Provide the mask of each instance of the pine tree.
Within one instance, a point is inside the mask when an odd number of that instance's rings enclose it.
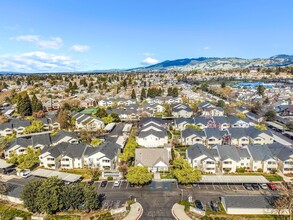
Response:
[[[141,98],[140,96],[141,100],[144,100],[146,97],[146,93],[145,88],[142,88],[141,93]]]
[[[136,99],[136,94],[134,89],[133,88],[131,95],[131,99]]]
[[[27,93],[26,93],[22,96],[20,95],[18,99],[17,106],[18,113],[22,115],[23,116],[28,116],[32,115],[32,106],[31,101]]]

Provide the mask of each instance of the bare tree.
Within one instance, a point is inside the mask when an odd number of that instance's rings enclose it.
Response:
[[[279,197],[278,199],[274,201],[274,206],[277,211],[279,215],[289,215],[289,220],[292,220],[293,218],[293,186],[290,184],[286,184],[283,186],[278,188],[279,192]]]

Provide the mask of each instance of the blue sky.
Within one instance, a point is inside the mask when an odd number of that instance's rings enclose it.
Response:
[[[293,48],[293,0],[188,0],[92,0],[0,0],[0,71],[43,72],[129,68],[152,64],[169,59],[189,58],[205,56],[210,57],[240,57],[245,58],[268,57],[278,54],[292,54]]]

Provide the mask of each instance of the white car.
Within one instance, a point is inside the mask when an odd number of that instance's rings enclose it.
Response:
[[[117,180],[115,181],[113,186],[115,187],[119,187],[120,186],[120,182],[121,181]]]
[[[268,189],[268,188],[267,184],[259,184],[262,190],[263,188],[264,190]]]

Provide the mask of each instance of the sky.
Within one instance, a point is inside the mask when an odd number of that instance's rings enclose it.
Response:
[[[279,54],[293,54],[293,0],[287,0],[129,0],[0,0],[0,71],[31,72],[81,71],[115,69],[124,69],[149,65],[168,60],[185,58],[214,57],[265,58]]]

